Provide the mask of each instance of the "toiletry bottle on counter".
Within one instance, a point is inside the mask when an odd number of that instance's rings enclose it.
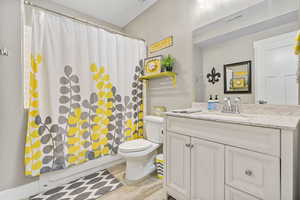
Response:
[[[217,111],[218,110],[219,100],[218,95],[215,95],[214,106],[214,110]]]
[[[214,110],[214,101],[212,95],[209,96],[208,105],[208,110],[210,111]]]

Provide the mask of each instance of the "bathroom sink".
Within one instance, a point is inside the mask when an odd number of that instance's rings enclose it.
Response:
[[[184,114],[192,116],[196,118],[198,117],[200,118],[204,118],[220,120],[234,120],[232,121],[241,120],[246,120],[252,117],[250,116],[252,115],[243,114],[229,113],[225,113],[218,111],[202,111],[198,109],[186,109],[182,110],[175,110],[171,112],[176,113]]]
[[[214,112],[198,112],[196,113],[192,113],[193,116],[205,117],[209,117],[219,119],[224,119],[231,120],[231,119],[235,120],[242,119],[246,119],[250,117],[248,115],[240,114],[230,113]]]

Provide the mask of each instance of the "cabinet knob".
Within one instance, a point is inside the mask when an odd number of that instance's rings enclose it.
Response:
[[[245,173],[247,176],[252,176],[253,172],[250,170],[246,170]]]

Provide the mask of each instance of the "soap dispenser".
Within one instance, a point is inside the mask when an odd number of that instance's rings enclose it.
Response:
[[[215,95],[214,106],[214,110],[217,111],[218,110],[219,100],[218,95]]]
[[[208,110],[211,111],[214,109],[214,101],[212,95],[209,95],[208,106]]]

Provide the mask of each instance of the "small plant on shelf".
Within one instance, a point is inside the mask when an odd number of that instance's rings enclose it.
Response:
[[[175,62],[175,58],[174,58],[170,55],[167,56],[162,59],[162,67],[163,71],[165,71],[172,72]]]

